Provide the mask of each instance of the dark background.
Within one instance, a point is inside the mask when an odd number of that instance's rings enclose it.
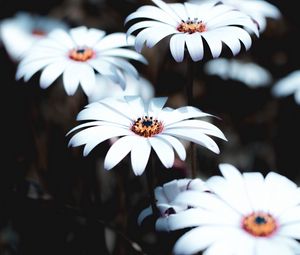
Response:
[[[81,148],[67,148],[68,139],[64,136],[75,124],[76,113],[88,102],[80,88],[73,97],[68,97],[59,85],[53,85],[44,91],[37,86],[39,76],[35,75],[29,82],[15,81],[16,64],[8,56],[3,46],[0,47],[1,107],[1,135],[0,204],[0,254],[44,255],[63,254],[170,254],[172,245],[180,232],[168,234],[162,233],[154,234],[151,218],[141,228],[136,225],[136,216],[148,203],[147,188],[145,184],[145,174],[140,177],[133,176],[128,161],[108,172],[102,169],[102,161],[109,146],[105,144],[97,147],[88,157],[84,158],[81,153]],[[224,132],[228,139],[227,143],[217,140],[221,150],[221,155],[214,155],[204,148],[198,148],[198,158],[199,176],[205,178],[218,173],[218,164],[222,162],[232,163],[244,171],[278,172],[298,183],[300,175],[298,165],[300,134],[300,106],[295,103],[293,96],[278,99],[271,96],[270,87],[251,89],[241,82],[230,80],[224,81],[216,76],[206,76],[203,71],[205,61],[195,63],[196,106],[221,118],[213,122]],[[84,25],[105,30],[109,33],[126,30],[123,24],[124,18],[138,7],[151,1],[100,1],[16,0],[0,1],[0,20],[10,17],[21,10],[62,19],[71,26]],[[295,6],[295,1],[288,0],[282,1],[269,1],[280,9],[283,15],[282,20],[268,20],[268,28],[259,39],[254,39],[253,45],[248,52],[242,52],[236,57],[250,59],[270,71],[275,81],[299,68],[300,22],[298,10]],[[145,49],[144,53],[151,63],[147,67],[136,65],[140,72],[154,84],[157,96],[170,96],[168,104],[177,106],[185,103],[182,93],[185,82],[186,63],[175,63],[168,52],[159,54],[160,45],[152,49]],[[164,169],[157,161],[156,170],[156,184],[160,185],[166,181],[187,176],[187,164],[179,161],[173,169]],[[223,57],[233,57],[225,51]],[[141,246],[132,245],[132,240]]]

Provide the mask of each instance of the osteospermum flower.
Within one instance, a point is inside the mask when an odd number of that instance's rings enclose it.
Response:
[[[96,84],[93,91],[88,98],[89,103],[91,103],[102,99],[106,97],[114,97],[121,98],[125,96],[141,96],[144,101],[150,100],[154,95],[154,86],[146,79],[140,76],[138,79],[131,75],[125,73],[126,87],[124,91],[117,83],[104,76],[100,75],[96,75]]]
[[[267,24],[267,20],[268,18],[275,19],[280,19],[282,16],[280,11],[277,7],[270,3],[266,1],[262,0],[222,0],[223,4],[229,5],[249,15],[254,21],[258,25],[260,32],[263,32],[266,28]],[[202,3],[202,0],[193,0],[189,2],[196,3]]]
[[[146,19],[130,26],[127,32],[128,36],[139,29],[135,42],[135,47],[138,52],[142,50],[144,43],[150,48],[157,44],[160,40],[170,35],[170,50],[172,55],[177,62],[182,62],[184,57],[184,52],[186,48],[193,61],[200,61],[204,56],[204,52],[203,39],[207,43],[214,58],[219,57],[222,50],[222,42],[228,46],[234,55],[240,52],[241,48],[241,42],[247,50],[252,45],[251,37],[244,27],[253,32],[258,36],[258,29],[248,15],[236,10],[232,7],[219,3],[213,2],[204,3],[199,5],[188,3],[167,4],[160,0],[152,0],[158,7],[145,5],[141,7],[126,18],[125,22],[129,22],[136,19]]]
[[[182,203],[176,203],[175,200],[178,195],[183,192],[189,190],[193,190],[202,192],[207,191],[207,188],[202,180],[198,178],[192,179],[184,178],[186,179],[173,180],[167,183],[163,184],[163,186],[156,187],[154,191],[155,192],[156,206],[160,213],[159,217],[156,221],[155,226],[156,230],[161,231],[169,231],[168,220],[168,216],[175,214],[188,209],[190,207]],[[138,217],[138,224],[142,224],[145,219],[153,214],[151,206],[149,206],[140,213]]]
[[[174,149],[181,160],[185,160],[186,156],[185,148],[179,139],[187,140],[204,146],[215,153],[219,153],[218,145],[207,135],[211,135],[226,140],[225,136],[217,127],[210,123],[200,120],[190,118],[196,118],[210,116],[209,114],[205,113],[194,107],[187,106],[176,109],[167,108],[163,108],[167,99],[166,97],[152,98],[146,106],[140,97],[131,96],[123,99],[107,98],[88,105],[77,115],[77,120],[84,121],[92,120],[92,121],[84,123],[72,129],[69,133],[83,129],[73,136],[69,142],[69,146],[76,146],[85,145],[83,153],[85,156],[89,154],[91,150],[99,144],[108,139],[115,137],[120,137],[110,148],[106,155],[104,162],[104,167],[108,170],[112,168],[116,165],[131,151],[131,164],[135,175],[141,175],[145,169],[150,155],[152,147],[165,168],[173,167],[175,157]]]
[[[270,72],[264,68],[254,63],[250,62],[246,62],[238,60],[232,59],[230,60],[222,58],[214,59],[207,62],[204,67],[205,72],[210,75],[216,75],[220,77],[225,80],[230,79],[235,80],[241,82],[245,84],[251,88],[263,87],[269,85],[272,81],[272,76]]]
[[[98,29],[82,27],[70,29],[69,33],[59,29],[53,31],[44,39],[37,42],[19,64],[16,76],[17,80],[23,77],[26,82],[38,71],[42,70],[40,78],[40,87],[47,88],[63,73],[63,82],[65,90],[68,95],[74,95],[80,83],[85,95],[90,95],[93,91],[95,84],[95,71],[115,81],[123,88],[125,88],[125,80],[124,73],[128,72],[134,76],[137,76],[137,72],[134,66],[124,59],[135,60],[146,63],[145,58],[141,55],[130,49],[127,48],[133,45],[134,40],[133,36],[127,39],[125,33],[114,33],[106,36],[104,31]]]
[[[219,166],[223,176],[216,176],[209,178],[205,183],[212,193],[207,193],[195,191],[187,191],[179,194],[175,200],[176,203],[182,203],[195,207],[185,211],[169,216],[168,221],[169,228],[173,230],[193,227],[177,240],[174,248],[174,254],[193,254],[197,252],[205,250],[203,255],[216,255],[220,254],[229,255],[233,254],[238,255],[248,255],[279,254],[292,255],[299,254],[300,250],[300,244],[294,239],[300,239],[300,191],[296,184],[280,174],[273,172],[268,173],[265,177],[260,172],[247,172],[242,174],[233,166],[229,164],[220,164]]]
[[[1,22],[0,29],[0,36],[4,46],[7,52],[11,58],[15,61],[19,61],[36,41],[43,38],[53,30],[59,28],[65,30],[69,29],[68,28],[67,24],[57,19],[39,15],[35,14],[31,14],[26,12],[18,12],[15,16],[5,19]]]
[[[300,104],[300,70],[296,70],[287,75],[287,76],[280,79],[276,82],[272,88],[272,94],[276,97],[283,97],[288,96],[294,94],[294,97],[297,104]]]

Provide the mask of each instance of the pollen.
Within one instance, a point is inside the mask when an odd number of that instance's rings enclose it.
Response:
[[[83,62],[88,60],[94,57],[95,53],[92,49],[83,47],[83,48],[72,49],[69,53],[69,58],[73,60]]]
[[[141,118],[138,118],[133,124],[131,128],[131,130],[136,134],[148,138],[146,137],[151,137],[162,132],[163,128],[163,123],[152,117],[145,116]]]
[[[258,237],[267,237],[271,235],[275,232],[277,228],[277,224],[276,221],[272,215],[265,213],[252,213],[244,218],[242,222],[242,225],[243,229],[252,235]]]
[[[180,32],[187,33],[191,34],[197,32],[205,32],[207,29],[205,24],[201,21],[196,18],[193,20],[192,21],[189,17],[188,20],[184,21],[183,19],[182,21],[177,28],[178,31]]]

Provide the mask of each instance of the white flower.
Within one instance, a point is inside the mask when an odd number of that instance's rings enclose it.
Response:
[[[173,180],[167,183],[163,184],[163,186],[156,187],[154,191],[155,192],[156,204],[158,211],[159,209],[160,215],[156,221],[155,226],[156,230],[161,231],[169,231],[168,220],[168,216],[175,214],[188,209],[188,205],[183,204],[175,202],[176,197],[181,193],[188,190],[194,190],[202,192],[207,191],[207,188],[202,180],[198,178],[192,179],[185,178],[183,179]],[[153,214],[151,206],[149,206],[140,213],[138,217],[138,224],[141,224],[145,218]]]
[[[258,24],[260,32],[263,32],[266,28],[267,22],[267,18],[278,19],[280,19],[282,15],[281,14],[280,10],[275,6],[268,2],[263,0],[221,0],[224,4],[232,6],[248,15]],[[202,3],[202,0],[192,0],[189,2],[196,3]]]
[[[207,62],[204,67],[205,72],[210,75],[217,75],[225,80],[230,79],[239,81],[247,85],[252,88],[263,87],[269,85],[272,81],[272,76],[270,72],[262,67],[254,63],[249,63],[233,59],[230,60],[222,58],[214,59]]]
[[[25,12],[19,12],[13,17],[5,19],[1,22],[0,31],[0,36],[2,40],[4,46],[7,52],[11,58],[15,61],[19,61],[35,42],[40,39],[45,37],[49,33],[53,30],[58,28],[66,30],[68,29],[68,26],[63,22],[57,19],[45,16],[41,16],[36,14],[32,14]]]
[[[124,47],[132,46],[135,38],[131,37],[126,41],[125,33],[115,33],[105,36],[105,32],[99,29],[87,28],[83,26],[71,29],[69,33],[58,29],[51,32],[48,37],[35,43],[20,63],[17,70],[16,79],[23,77],[26,82],[39,70],[43,70],[40,77],[40,87],[47,88],[63,73],[63,82],[65,90],[68,95],[73,95],[76,91],[80,83],[82,88],[86,95],[90,95],[95,85],[95,71],[117,82],[123,89],[125,86],[125,80],[124,73],[128,72],[134,76],[138,75],[135,67],[126,60],[124,58],[140,61],[146,63],[145,59],[142,55]]]
[[[188,204],[194,208],[169,216],[168,219],[169,229],[174,230],[193,227],[178,239],[174,247],[174,254],[193,254],[200,251],[205,255],[262,255],[266,254],[273,255],[291,255],[300,254],[300,244],[294,239],[300,239],[300,191],[296,184],[278,173],[271,172],[265,177],[259,172],[246,172],[242,174],[233,166],[229,164],[219,164],[223,177],[215,176],[208,179],[205,183],[211,192],[186,191],[178,195],[174,202]]]
[[[148,48],[152,47],[165,37],[170,36],[170,50],[172,55],[177,62],[183,62],[185,47],[187,49],[193,61],[200,61],[204,56],[203,39],[207,43],[214,58],[219,57],[222,50],[222,43],[225,43],[235,55],[241,51],[241,42],[248,50],[252,44],[251,37],[247,31],[240,27],[245,27],[258,35],[258,29],[249,16],[228,6],[221,3],[210,3],[197,4],[185,3],[167,4],[160,0],[152,0],[158,7],[145,5],[141,7],[126,18],[125,22],[129,22],[135,19],[146,19],[146,20],[138,22],[130,27],[127,32],[128,35],[140,29],[135,41],[135,48],[140,53],[145,42]]]
[[[300,104],[300,70],[297,70],[292,72],[285,77],[277,81],[272,88],[272,94],[277,97],[284,97],[289,95],[294,94],[295,101],[299,104]]]
[[[176,109],[163,108],[167,99],[166,97],[152,98],[147,106],[145,105],[140,97],[130,96],[123,99],[109,98],[88,105],[77,115],[77,120],[82,121],[92,120],[92,121],[84,123],[72,129],[69,133],[79,129],[83,129],[73,136],[68,145],[75,146],[85,145],[83,153],[85,157],[96,146],[106,140],[115,137],[121,137],[110,148],[105,158],[104,163],[105,169],[109,170],[119,163],[130,151],[131,153],[131,163],[133,171],[137,175],[141,175],[145,169],[151,152],[151,147],[153,149],[164,166],[167,168],[173,167],[175,157],[173,148],[181,160],[185,160],[186,156],[185,148],[179,139],[187,140],[204,146],[216,153],[219,153],[218,145],[207,135],[211,135],[226,140],[224,134],[214,125],[204,121],[190,118],[196,118],[209,116],[209,114],[205,113],[194,107],[187,106]]]
[[[148,80],[142,77],[137,78],[129,74],[125,74],[126,86],[125,91],[116,83],[102,75],[96,75],[96,85],[95,85],[92,93],[88,97],[89,104],[90,103],[101,100],[106,97],[118,97],[118,98],[126,96],[141,96],[144,101],[149,101],[153,97],[155,92],[154,87]]]

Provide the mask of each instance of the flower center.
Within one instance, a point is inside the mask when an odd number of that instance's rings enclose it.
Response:
[[[69,58],[73,59],[71,60],[79,61],[83,62],[88,60],[95,56],[95,52],[90,48],[84,47],[80,47],[82,48],[72,49],[69,53]]]
[[[46,35],[46,32],[40,29],[33,29],[31,32],[31,34],[38,37],[42,37]]]
[[[206,25],[201,21],[200,21],[196,18],[193,19],[195,20],[191,20],[189,17],[188,20],[184,21],[183,19],[182,21],[177,28],[178,31],[180,32],[187,33],[191,34],[197,32],[204,32],[208,29],[206,29]]]
[[[265,213],[252,213],[244,218],[242,222],[242,225],[243,229],[252,235],[258,237],[265,237],[269,236],[273,234],[277,228],[277,224],[275,219],[269,214]]]
[[[160,122],[156,119],[153,119],[153,117],[143,116],[145,117],[139,118],[132,124],[131,130],[136,134],[145,137],[151,137],[162,132],[163,126],[162,122]]]

